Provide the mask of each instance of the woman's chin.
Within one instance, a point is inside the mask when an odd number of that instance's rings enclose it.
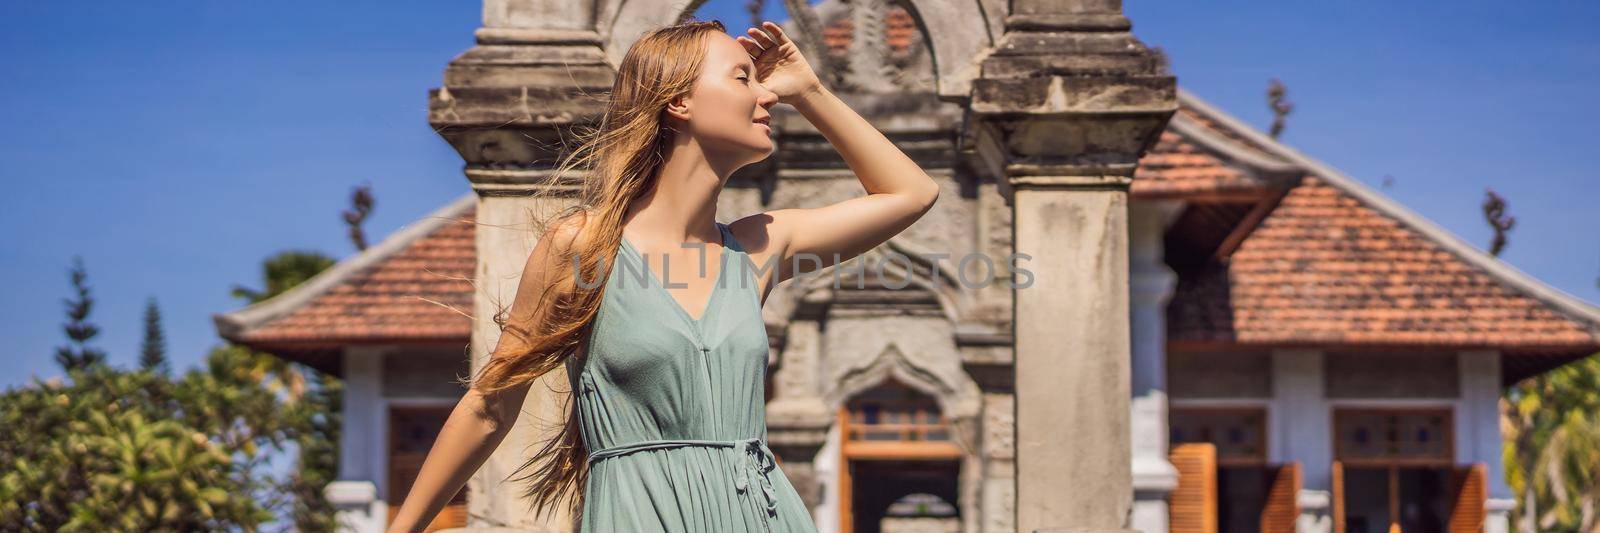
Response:
[[[766,135],[762,135],[753,145],[754,149],[764,158],[771,155],[776,149],[776,143],[772,138]]]

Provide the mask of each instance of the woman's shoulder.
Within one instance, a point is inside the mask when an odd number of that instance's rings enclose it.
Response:
[[[580,212],[560,214],[542,222],[537,231],[536,240],[524,266],[523,283],[531,282],[544,287],[552,287],[563,291],[569,288],[555,282],[566,278],[556,274],[558,268],[566,268],[573,256],[594,233],[593,225],[597,217],[590,217]]]
[[[743,252],[753,255],[762,255],[771,249],[773,239],[769,231],[770,216],[764,212],[746,216],[722,225],[728,229]]]

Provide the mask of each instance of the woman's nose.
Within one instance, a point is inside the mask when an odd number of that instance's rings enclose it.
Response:
[[[779,99],[776,93],[765,88],[765,86],[758,83],[757,85],[759,88],[758,97],[757,101],[759,105],[769,108],[777,103]]]

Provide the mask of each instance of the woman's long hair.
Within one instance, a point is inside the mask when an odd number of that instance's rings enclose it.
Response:
[[[574,169],[586,170],[580,201],[556,214],[557,220],[581,219],[580,228],[587,227],[560,258],[569,265],[575,253],[581,262],[574,268],[561,268],[552,285],[541,289],[547,297],[555,286],[569,286],[568,296],[556,299],[540,298],[538,306],[553,306],[539,325],[507,322],[504,307],[494,317],[503,335],[518,335],[517,352],[492,354],[471,385],[482,393],[492,393],[536,380],[566,363],[569,357],[582,363],[588,335],[601,302],[612,258],[622,239],[622,220],[630,205],[652,188],[674,133],[665,120],[665,108],[672,99],[689,94],[700,73],[710,32],[727,32],[719,21],[689,21],[649,31],[630,47],[621,62],[598,126],[579,133],[582,143],[564,159],[547,184],[534,193],[548,195],[560,189],[561,177]],[[544,443],[516,472],[533,469],[516,481],[530,480],[524,494],[541,513],[566,496],[575,523],[580,520],[588,471],[587,454],[580,431],[576,397],[568,397],[567,417],[558,434]],[[535,218],[534,226],[542,238],[551,237],[554,225]],[[516,317],[533,317],[541,314],[517,310]],[[578,272],[582,272],[584,283],[575,283]]]

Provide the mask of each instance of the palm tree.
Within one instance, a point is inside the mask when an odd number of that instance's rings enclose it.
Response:
[[[1504,451],[1507,480],[1518,497],[1519,508],[1513,512],[1522,531],[1571,531],[1587,533],[1600,532],[1600,517],[1596,508],[1600,503],[1600,353],[1524,381],[1513,387],[1502,401],[1502,425],[1507,441]]]

